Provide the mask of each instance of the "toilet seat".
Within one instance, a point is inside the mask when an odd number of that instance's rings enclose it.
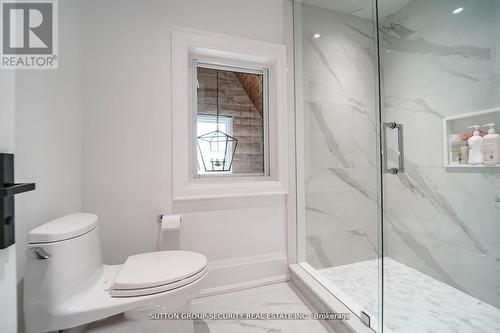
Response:
[[[153,252],[130,256],[123,265],[120,271],[116,277],[110,290],[110,297],[126,297],[143,296],[163,292],[182,287],[195,281],[203,277],[207,272],[207,260],[205,256],[197,253],[186,251],[162,251],[160,252]]]

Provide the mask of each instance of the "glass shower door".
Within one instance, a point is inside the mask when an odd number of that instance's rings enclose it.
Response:
[[[377,149],[378,123],[375,82],[376,72],[376,58],[372,12],[372,0],[350,1],[328,1],[307,0],[294,2],[295,81],[296,89],[298,228],[299,264],[355,314],[376,330],[378,326],[380,291],[380,260],[379,231],[380,199],[378,182],[380,175]]]
[[[425,332],[466,332],[483,333],[500,332],[500,201],[500,165],[495,163],[496,148],[485,149],[495,135],[486,136],[489,126],[481,127],[472,141],[468,138],[474,134],[470,126],[494,123],[500,133],[500,1],[418,0],[378,0],[378,39],[380,66],[381,134],[385,149],[383,153],[384,251],[383,277],[384,287],[384,332],[420,333]],[[483,148],[476,145],[483,141]]]

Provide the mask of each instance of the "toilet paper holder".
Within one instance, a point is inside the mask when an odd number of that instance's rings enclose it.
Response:
[[[161,223],[165,214],[160,214],[159,216],[158,214],[156,221],[157,223]],[[182,217],[180,219],[182,222]]]
[[[180,244],[179,235],[182,218],[180,215],[169,215],[159,214],[156,220],[159,225],[159,230],[157,239],[157,243],[156,247],[157,251],[166,250],[179,250],[180,248]],[[167,244],[164,244],[164,238],[167,239]],[[169,247],[166,249],[165,246]]]

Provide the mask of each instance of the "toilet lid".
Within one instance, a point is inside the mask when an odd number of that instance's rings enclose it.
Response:
[[[123,265],[114,282],[112,289],[128,290],[132,289],[151,288],[166,285],[186,279],[207,268],[207,261],[206,257],[197,253],[186,251],[163,251],[159,252],[153,252],[130,256]]]
[[[42,225],[30,231],[28,235],[28,241],[30,244],[39,243],[48,243],[61,241],[71,239],[83,235],[96,228],[97,224],[97,215],[88,213],[77,213],[58,218]]]

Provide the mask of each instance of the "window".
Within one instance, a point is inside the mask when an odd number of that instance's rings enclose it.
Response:
[[[174,27],[172,31],[172,117],[171,121],[172,143],[171,147],[174,158],[171,159],[172,177],[172,199],[176,202],[243,196],[278,195],[287,193],[290,169],[288,164],[293,163],[293,156],[289,154],[293,140],[293,131],[289,131],[293,120],[288,116],[293,112],[292,105],[287,103],[288,89],[292,87],[287,85],[287,53],[284,45],[258,41],[234,36],[209,33]],[[231,172],[215,171],[205,173],[199,171],[198,165],[197,124],[199,115],[216,116],[217,72],[211,72],[212,79],[205,82],[206,78],[198,77],[198,71],[219,69],[220,86],[219,93],[219,116],[231,117],[232,125],[232,136],[238,140],[233,147],[249,149],[254,164],[259,166],[257,171],[246,173],[236,166],[248,165],[249,159],[240,155],[245,153],[237,148]],[[244,141],[249,135],[240,135],[242,120],[241,114],[253,106],[248,104],[244,110],[238,109],[226,114],[225,104],[239,100],[241,95],[230,89],[223,89],[223,72],[227,72],[257,75],[263,82],[256,87],[262,90],[262,114],[258,118],[246,117],[243,123],[250,121],[252,133],[260,132],[260,138],[249,142]]]
[[[195,176],[206,177],[222,175],[243,176],[269,176],[268,151],[267,147],[268,137],[267,73],[266,69],[249,69],[203,62],[195,60],[194,65],[196,100],[196,143],[195,147],[196,167]]]

